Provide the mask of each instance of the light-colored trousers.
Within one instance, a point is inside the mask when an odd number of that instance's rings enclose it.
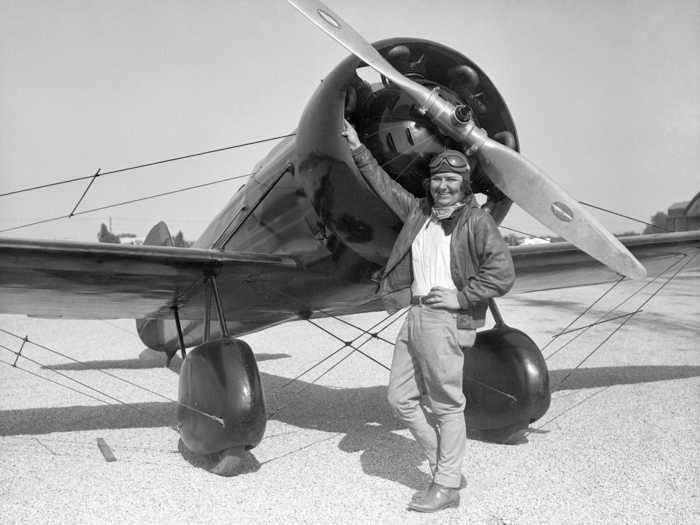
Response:
[[[410,306],[405,322],[398,335],[394,351],[387,397],[397,417],[404,422],[427,456],[436,483],[448,487],[459,487],[466,448],[465,399],[462,386],[463,378],[464,348],[473,346],[476,333],[472,330],[458,330],[456,324],[456,314],[424,305]],[[421,402],[423,394],[429,401],[431,410],[437,423],[437,428],[430,423]]]

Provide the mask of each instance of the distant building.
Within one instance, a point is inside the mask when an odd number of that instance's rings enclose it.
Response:
[[[103,222],[97,235],[98,241],[104,243],[119,243],[121,242],[118,236],[114,235],[108,228]]]
[[[700,192],[698,192],[692,200],[672,204],[668,209],[667,225],[667,229],[671,231],[686,231],[700,229]]]
[[[524,239],[521,243],[521,245],[531,245],[548,244],[551,242],[549,239],[538,237],[532,237],[530,238]]]

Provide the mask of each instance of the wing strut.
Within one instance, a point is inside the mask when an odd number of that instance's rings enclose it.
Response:
[[[206,278],[205,293],[205,299],[206,303],[205,312],[203,343],[209,342],[210,338],[211,306],[211,297],[214,296],[218,319],[220,324],[221,332],[224,337],[229,337],[229,333],[224,314],[223,305],[216,281],[216,277],[212,275]],[[185,342],[179,314],[179,310],[177,305],[173,305],[172,309],[177,331],[182,359],[184,360],[187,356]],[[174,356],[176,351],[167,353],[167,359],[166,366],[169,366],[170,362]]]
[[[183,333],[181,325],[178,307],[176,304],[172,308],[177,329],[180,347],[182,357],[183,361],[186,357],[186,350]],[[169,366],[171,360],[175,353],[175,351],[171,351],[173,352],[167,354],[168,359],[167,360],[166,366]]]
[[[208,278],[212,292],[214,297],[217,310],[218,319],[221,327],[221,332],[224,337],[229,337],[229,333],[227,327],[222,303],[221,299],[216,282],[216,278],[213,275]]]
[[[495,299],[492,298],[488,300],[488,306],[495,323],[495,327],[499,328],[507,326],[496,303]]]
[[[211,326],[211,286],[205,286],[205,301],[206,305],[205,310],[204,331],[203,338],[203,343],[209,342],[210,338]]]

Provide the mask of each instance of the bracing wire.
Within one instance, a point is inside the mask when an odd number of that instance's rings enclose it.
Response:
[[[247,142],[190,154],[187,154],[162,160],[145,163],[103,172],[99,172],[92,175],[78,177],[31,187],[24,188],[0,194],[0,197],[3,197],[65,184],[84,180],[93,179],[99,176],[105,176],[134,170],[177,161],[202,156],[220,152],[277,140],[293,136],[297,133],[292,133],[274,137]]]
[[[554,335],[551,339],[541,350],[542,352],[553,342],[559,337],[567,333],[566,331],[585,315],[599,302],[623,281],[625,277],[621,277],[615,282],[602,294],[582,312],[565,327],[558,333]]]
[[[592,208],[624,218],[655,228],[664,232],[670,232],[670,230],[648,222],[626,215],[589,203],[583,201],[579,201],[579,203],[588,207]]]
[[[606,316],[615,311],[646,288],[650,286],[662,277],[675,266],[683,263],[684,259],[678,259],[672,263],[660,273],[652,279],[642,285],[625,299],[602,315],[589,327],[584,327],[578,333],[559,348],[548,355],[545,359],[548,360],[565,348],[579,337],[586,333],[586,332],[590,327],[600,323]],[[636,309],[638,310],[629,315],[634,315],[641,309]],[[607,292],[599,298],[600,299],[607,294]],[[572,322],[564,331],[571,326]],[[559,333],[556,337],[563,334]],[[586,310],[586,312],[591,309],[590,308]]]
[[[325,362],[332,357],[336,355],[344,349],[349,347],[352,350],[314,379],[297,390],[293,394],[295,397],[316,383],[323,377],[342,363],[355,353],[359,352],[367,357],[370,357],[358,349],[373,339],[369,332],[396,314],[390,314],[373,325],[369,330],[365,331],[350,342],[343,341],[343,345],[313,365],[302,372],[280,387],[276,395],[282,390]],[[288,401],[277,408],[268,418],[272,418],[277,415],[288,406],[292,403],[293,399],[289,399]],[[370,336],[358,345],[353,344],[366,334]],[[397,319],[401,318],[400,314],[390,323],[381,329],[386,329]],[[372,360],[377,363],[379,362],[373,359]]]
[[[556,390],[577,370],[614,335],[634,316],[627,316],[622,321],[610,334],[576,365],[558,384],[555,388]],[[641,304],[639,309],[641,309],[649,302],[664,288],[697,256],[697,253],[687,260],[672,274]]]
[[[192,190],[250,176],[251,174],[229,177],[198,185],[191,186],[118,203],[108,205],[78,212],[77,209],[94,183],[97,177],[121,173],[134,170],[215,153],[290,137],[297,133],[292,133],[234,145],[170,158],[158,161],[150,162],[104,172],[99,169],[93,175],[74,178],[43,185],[35,186],[0,194],[0,197],[8,196],[88,179],[91,179],[77,203],[69,214],[40,220],[13,227],[0,230],[1,233],[17,230],[70,218],[74,216],[126,205],[147,200]]]
[[[620,217],[648,226],[653,227],[664,232],[669,232],[671,231],[664,228],[640,219],[616,212],[612,210],[582,201],[577,201],[583,205],[592,208]],[[537,238],[545,240],[549,240],[548,238],[540,235],[531,234],[527,232],[521,231],[507,226],[499,225],[500,228],[524,235],[525,235],[531,238]]]
[[[1,359],[0,362],[11,367],[22,371],[28,374],[57,385],[101,403],[106,403],[105,400],[83,391],[64,384],[30,370],[16,366],[16,363],[10,363]],[[1,344],[0,347],[16,355],[16,352],[9,348]]]
[[[41,220],[14,227],[4,229],[0,230],[1,233],[22,229],[41,224],[58,221],[64,219],[68,219],[74,216],[86,214],[135,203],[170,195],[223,183],[242,178],[248,177],[252,174],[245,174],[236,176],[228,177],[209,182],[151,195],[139,198],[103,206],[80,211],[74,211],[66,215]]]
[[[686,256],[682,259],[675,261],[652,280],[637,290],[625,300],[610,311],[613,311],[630,299],[646,287],[673,269],[674,266],[681,264],[642,304],[637,310],[620,317],[622,321],[616,328],[587,355],[563,378],[559,382],[552,390],[557,391],[569,377],[577,370],[615,334],[649,302],[681,272],[685,268],[697,257],[700,252],[696,252],[693,256]],[[583,399],[535,427],[536,430],[542,429],[569,412],[580,406],[609,388],[608,386],[594,392]],[[563,348],[559,348],[555,353],[560,351]],[[533,431],[528,431],[526,435],[530,434]],[[590,327],[584,327],[584,331]],[[552,353],[547,359],[553,355]]]
[[[103,369],[98,369],[99,373],[158,397],[172,403],[174,403],[215,421],[219,423],[223,426],[223,419],[217,416],[207,413],[196,408],[180,402],[160,393],[117,375],[109,372]],[[85,365],[85,363],[70,356],[39,343],[31,340],[27,337],[22,337],[7,330],[0,328],[0,332],[22,340],[50,353],[59,356],[79,365]],[[108,397],[121,404],[132,406],[128,403],[106,393],[92,387],[79,382],[81,385],[93,390],[106,397]],[[78,382],[73,378],[54,369],[51,370],[73,381]],[[40,366],[44,365],[21,354],[21,357]],[[5,347],[3,347],[16,355],[17,353]]]

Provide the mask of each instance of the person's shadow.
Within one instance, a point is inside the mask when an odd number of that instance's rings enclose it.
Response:
[[[360,459],[363,470],[367,475],[379,477],[405,485],[415,490],[423,488],[430,480],[422,450],[411,436],[407,436],[403,426],[394,416],[386,399],[386,386],[351,388],[335,388],[299,381],[285,388],[289,379],[261,372],[265,391],[274,393],[268,397],[270,418],[299,428],[311,428],[327,432],[344,434],[339,443],[339,450],[350,453],[361,452]]]
[[[363,470],[367,475],[383,478],[406,486],[415,490],[422,489],[430,482],[431,478],[428,472],[419,468],[424,463],[422,451],[414,440],[395,433],[381,424],[366,423],[351,430],[341,439],[339,446],[340,450],[350,453],[361,451],[360,459]]]

